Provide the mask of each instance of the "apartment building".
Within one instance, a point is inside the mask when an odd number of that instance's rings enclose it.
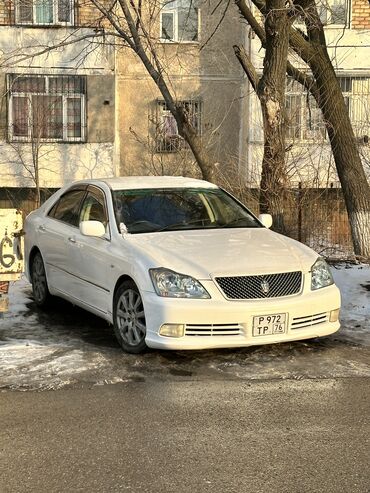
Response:
[[[14,189],[34,186],[37,178],[41,187],[56,188],[77,178],[137,174],[198,174],[190,150],[178,133],[176,122],[168,110],[160,93],[138,58],[119,40],[109,36],[110,27],[89,0],[0,0],[0,186]],[[226,9],[215,9],[217,1],[168,0],[161,2],[150,13],[150,34],[166,72],[169,86],[175,98],[186,106],[209,152],[224,166],[239,166],[244,160],[246,149],[246,117],[244,96],[246,81],[233,53],[233,44],[244,42],[245,26],[240,22],[237,10],[233,3]],[[58,47],[48,52],[50,46]]]
[[[160,8],[152,14],[150,37],[157,40],[156,50],[168,77],[170,89],[176,100],[183,103],[190,114],[208,152],[226,173],[230,167],[244,168],[247,138],[247,115],[244,96],[247,85],[246,79],[234,54],[233,45],[245,42],[246,26],[240,20],[240,16],[234,3],[202,0],[167,0],[160,3]],[[167,108],[162,96],[146,71],[129,50],[122,50],[117,55],[117,104],[120,126],[120,170],[122,174],[144,173],[167,174],[182,174],[197,173],[197,169],[192,164],[194,160],[184,140],[179,136],[175,120]]]
[[[19,189],[32,189],[38,181],[41,188],[57,188],[67,182],[83,177],[99,175],[111,175],[115,173],[115,77],[114,52],[111,46],[102,44],[91,44],[91,36],[97,32],[100,19],[88,4],[78,3],[73,0],[0,0],[0,181],[3,192],[10,196]],[[47,47],[59,45],[58,49],[48,51]]]
[[[326,0],[319,3],[319,14],[324,25],[329,55],[332,61],[339,80],[357,139],[365,169],[370,176],[370,13],[370,3],[366,0]],[[317,107],[312,97],[302,90],[302,86],[290,79],[287,84],[286,105],[288,119],[287,138],[288,157],[287,168],[291,183],[303,182],[308,186],[337,186],[338,180],[321,112]],[[258,181],[263,149],[263,132],[259,102],[253,93],[251,93],[248,104],[252,116],[248,134],[248,177],[251,182]],[[257,40],[252,40],[251,51],[255,66],[262,70],[263,55]],[[291,59],[297,66],[297,58]],[[303,64],[298,67],[305,71]]]

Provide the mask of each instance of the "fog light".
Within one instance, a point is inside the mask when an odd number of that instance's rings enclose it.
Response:
[[[339,318],[340,309],[339,308],[335,310],[332,310],[330,313],[329,321],[332,322],[337,322]]]
[[[172,337],[183,337],[184,335],[184,328],[185,328],[184,324],[163,324],[160,329],[159,333],[161,336]]]

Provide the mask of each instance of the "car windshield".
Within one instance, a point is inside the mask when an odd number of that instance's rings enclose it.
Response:
[[[118,227],[123,222],[129,233],[140,233],[197,229],[244,228],[255,228],[262,227],[256,218],[243,206],[221,189],[189,188],[157,189],[123,190],[116,190],[112,192],[116,218]]]

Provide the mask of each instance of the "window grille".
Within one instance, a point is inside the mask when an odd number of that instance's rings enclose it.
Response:
[[[26,75],[13,74],[8,76],[8,88],[9,100],[8,123],[10,141],[55,141],[80,142],[85,140],[86,126],[85,102],[86,94],[86,78],[82,76]]]
[[[196,0],[163,0],[160,21],[161,40],[171,42],[196,42],[199,38],[199,11]]]
[[[39,25],[72,25],[74,20],[74,0],[16,0],[15,4],[16,24]]]
[[[360,76],[347,76],[338,78],[349,113],[355,135],[362,140],[366,135],[367,139],[370,135],[370,76],[366,77]]]
[[[317,105],[313,97],[303,90],[303,87],[296,81],[289,78],[287,82],[285,105],[286,105],[287,123],[287,131],[286,135],[287,139],[296,140],[322,140],[326,136],[325,126],[320,109]]]
[[[176,120],[168,108],[165,101],[157,101],[156,139],[156,152],[176,152],[186,147],[186,142],[179,134]],[[179,102],[185,109],[192,123],[198,134],[201,134],[201,102],[198,100],[187,100]]]
[[[287,127],[287,139],[302,141],[319,140],[323,140],[326,136],[325,124],[321,112],[312,96],[307,94],[299,83],[291,79],[287,81],[286,102],[286,107],[288,120]],[[338,79],[349,114],[355,134],[359,138],[370,135],[370,77],[345,76]]]

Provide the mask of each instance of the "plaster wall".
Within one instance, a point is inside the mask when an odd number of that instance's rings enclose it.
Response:
[[[115,87],[114,54],[110,46],[99,46],[91,52],[89,41],[72,43],[58,50],[34,57],[28,57],[30,53],[39,51],[41,47],[64,42],[69,36],[71,40],[93,32],[87,29],[75,31],[65,28],[49,29],[1,26],[0,31],[0,59],[1,63],[0,80],[0,186],[32,186],[33,182],[22,163],[32,164],[32,154],[29,144],[13,142],[8,142],[7,129],[7,103],[6,73],[61,75],[82,75],[87,77],[87,92],[86,96],[87,116],[87,143],[45,143],[40,146],[40,164],[41,186],[49,188],[59,187],[75,179],[86,177],[112,176],[116,173],[114,160],[115,152]]]
[[[233,51],[233,44],[245,43],[245,26],[241,21],[235,5],[231,3],[219,28],[217,28],[220,16],[211,14],[217,2],[200,2],[201,29],[199,42],[179,43],[157,42],[156,49],[166,74],[166,80],[175,99],[180,100],[198,99],[202,101],[202,138],[214,161],[225,167],[231,163],[237,167],[245,156],[247,139],[243,133],[246,116],[243,110],[246,80]],[[140,60],[128,49],[123,48],[117,51],[117,90],[119,97],[117,109],[120,146],[120,174],[161,173],[183,174],[191,172],[197,174],[197,169],[190,169],[193,158],[190,152],[185,150],[174,153],[155,153],[155,137],[157,102],[163,98]],[[160,31],[159,17],[154,19],[151,25],[152,35],[158,37]],[[217,12],[223,13],[220,7]]]

